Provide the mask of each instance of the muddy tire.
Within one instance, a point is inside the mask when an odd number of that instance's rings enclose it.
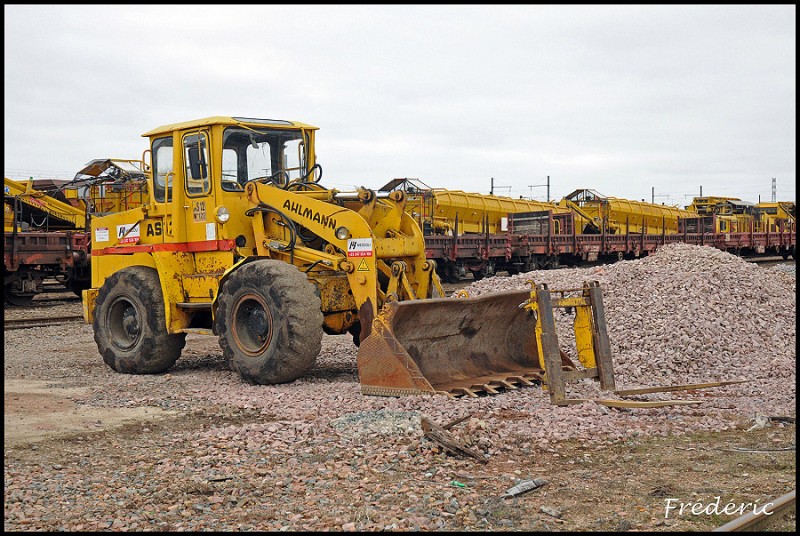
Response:
[[[186,334],[168,334],[166,328],[165,305],[157,272],[153,268],[141,267],[130,267],[117,272],[108,278],[98,292],[95,306],[93,326],[95,341],[106,364],[117,372],[129,374],[150,374],[164,372],[175,364],[185,344]]]
[[[248,382],[258,384],[274,384],[290,382],[306,374],[313,365],[321,349],[323,317],[320,300],[312,283],[293,265],[277,260],[260,260],[246,264],[233,273],[223,286],[219,297],[215,323],[220,345],[231,369]]]

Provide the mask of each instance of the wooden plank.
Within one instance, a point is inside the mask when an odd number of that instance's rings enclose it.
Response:
[[[589,293],[592,310],[594,326],[594,347],[596,364],[599,372],[600,388],[604,390],[615,391],[615,381],[614,377],[612,356],[610,343],[607,331],[606,319],[601,290],[599,286],[596,282],[589,282]]]
[[[623,396],[663,392],[668,392],[684,390],[702,389],[747,382],[749,380],[733,380],[729,381],[712,382],[693,384],[687,384],[671,386],[666,386],[642,388],[620,390],[614,391],[616,395]]]
[[[536,287],[536,296],[538,307],[538,320],[541,331],[541,345],[545,367],[546,381],[551,401],[555,402],[565,398],[565,383],[562,374],[562,360],[551,302],[550,293],[542,284]]]
[[[449,429],[456,425],[469,419],[472,415],[471,413],[460,418],[454,420],[442,426],[443,429]]]
[[[602,399],[564,399],[557,404],[562,406],[562,402],[566,404],[575,404],[590,401],[609,407],[630,408],[653,408],[677,405],[692,405],[701,404],[701,401],[674,400],[660,401],[646,401],[624,400]]]
[[[589,369],[566,371],[562,372],[562,376],[565,382],[569,382],[578,380],[582,379],[598,377],[600,372],[595,368],[591,368]]]
[[[465,455],[473,458],[483,463],[489,462],[484,455],[460,443],[449,433],[444,429],[422,416],[421,425],[424,436],[451,452],[458,455]]]

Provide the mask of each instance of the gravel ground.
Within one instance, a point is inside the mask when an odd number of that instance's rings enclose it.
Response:
[[[470,295],[526,286],[528,280],[547,283],[551,289],[571,287],[585,280],[599,280],[603,291],[618,388],[741,379],[746,383],[695,392],[643,395],[640,400],[702,399],[702,405],[629,410],[613,409],[590,401],[567,407],[554,407],[538,386],[475,399],[448,400],[442,396],[393,398],[362,396],[359,390],[354,346],[348,336],[325,336],[318,361],[308,376],[285,386],[248,386],[225,365],[215,338],[190,335],[181,358],[169,373],[144,376],[118,375],[105,366],[97,352],[90,325],[75,324],[5,332],[4,379],[43,381],[52,386],[84,389],[68,399],[77,407],[119,409],[147,407],[164,411],[162,416],[113,430],[95,430],[88,424],[84,433],[5,448],[5,530],[135,531],[290,530],[672,530],[699,525],[662,523],[654,512],[630,515],[626,525],[606,511],[569,521],[514,503],[518,510],[507,512],[497,499],[509,486],[538,475],[530,470],[540,457],[558,461],[559,452],[601,452],[660,438],[674,442],[701,434],[721,432],[742,433],[758,416],[796,415],[796,274],[785,267],[763,268],[712,248],[678,245],[665,247],[651,257],[599,267],[538,271],[506,278],[488,278],[466,287]],[[421,416],[441,425],[467,415],[473,417],[450,430],[457,439],[486,456],[490,470],[477,477],[475,461],[444,452],[421,434]],[[567,388],[569,396],[612,398],[586,379]],[[781,474],[786,487],[794,486],[794,469],[780,465]],[[568,324],[559,316],[560,339],[569,341]],[[63,305],[64,314],[81,309],[79,304]]]

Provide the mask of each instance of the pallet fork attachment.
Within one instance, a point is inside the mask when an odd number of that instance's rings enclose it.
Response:
[[[531,299],[522,305],[538,318],[536,328],[545,374],[542,380],[543,388],[547,389],[552,403],[556,405],[567,405],[581,403],[589,400],[609,407],[638,408],[699,404],[699,401],[683,400],[647,401],[640,400],[567,398],[565,384],[583,378],[596,378],[602,390],[609,391],[620,397],[653,393],[700,389],[740,383],[746,380],[741,380],[616,390],[611,348],[607,331],[602,294],[598,281],[585,282],[581,289],[550,291],[545,284],[536,285],[532,282]],[[553,310],[554,308],[574,309],[575,315],[573,326],[578,357],[584,368],[580,370],[571,370],[561,365],[563,358],[558,341]],[[565,297],[570,292],[579,292],[579,296]],[[554,299],[552,293],[562,294]]]

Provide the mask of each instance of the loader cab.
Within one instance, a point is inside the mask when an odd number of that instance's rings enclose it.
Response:
[[[272,128],[255,128],[236,126],[227,126],[222,135],[222,161],[221,184],[223,191],[241,191],[248,181],[259,180],[271,182],[283,188],[290,183],[302,180],[310,167],[309,162],[313,161],[313,152],[309,152],[309,148],[313,147],[313,131],[306,131],[302,129]],[[287,126],[292,123],[284,122]]]
[[[202,249],[217,249],[219,241],[235,241],[246,256],[253,250],[254,240],[249,218],[241,217],[249,207],[244,187],[248,182],[258,180],[286,189],[290,183],[319,180],[319,169],[309,174],[314,165],[314,127],[290,121],[225,117],[211,118],[167,126],[144,135],[151,137],[152,178],[154,207],[160,206],[165,215],[166,241],[187,242]]]

